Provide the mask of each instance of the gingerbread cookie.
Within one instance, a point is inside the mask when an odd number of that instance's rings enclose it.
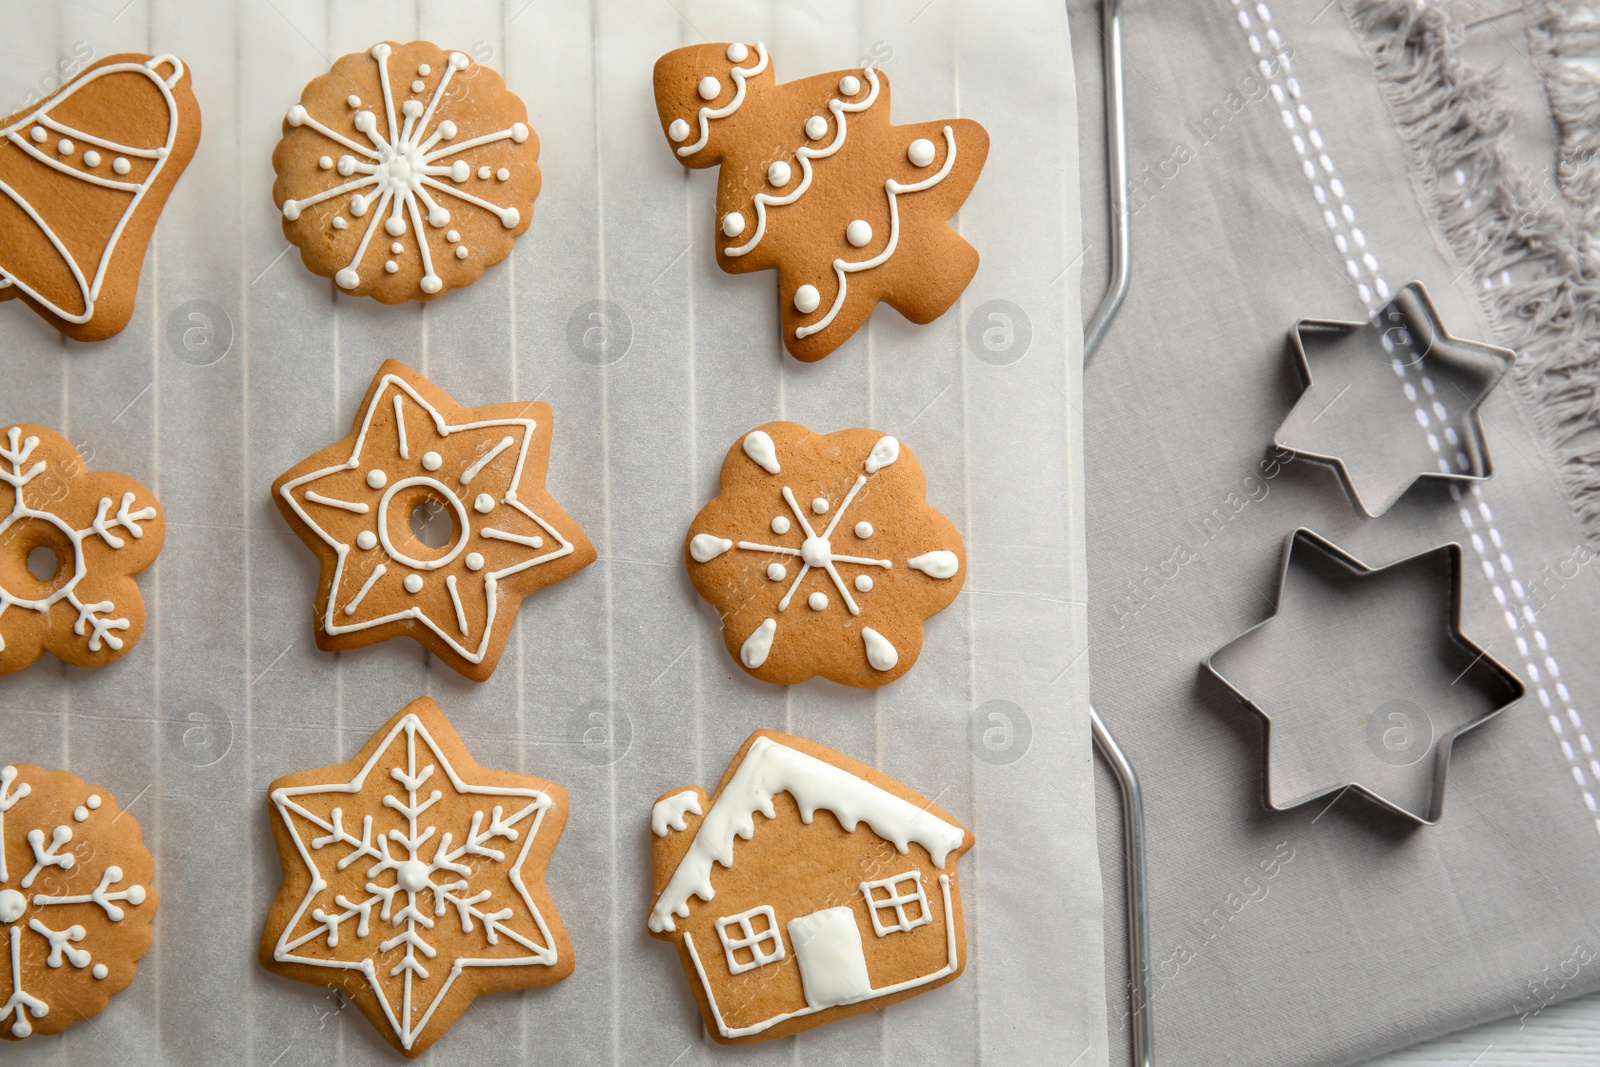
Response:
[[[101,666],[116,660],[134,647],[144,629],[145,609],[135,577],[154,561],[164,541],[164,517],[152,493],[137,481],[119,474],[90,472],[78,451],[61,434],[37,425],[0,426],[0,675],[16,672],[34,663],[44,651],[79,667]]]
[[[0,147],[0,279],[0,299],[20,297],[62,334],[84,342],[104,339],[118,333],[131,319],[145,248],[169,194],[193,155],[200,137],[200,114],[186,66],[174,56],[122,53],[93,64],[41,104],[6,117]]]
[[[977,270],[978,253],[947,224],[969,194],[986,160],[989,136],[976,121],[956,119],[901,126],[891,124],[888,77],[872,67],[827,73],[778,85],[762,43],[690,45],[665,54],[654,66],[654,89],[661,125],[677,160],[690,169],[720,165],[715,239],[719,266],[730,274],[777,268],[783,341],[791,355],[806,362],[823,358],[849,338],[882,300],[917,324],[932,322],[954,303]]]
[[[0,1038],[19,1039],[62,1032],[75,1021],[94,1016],[133,981],[137,963],[149,949],[158,898],[152,886],[153,857],[142,844],[138,822],[120,809],[108,790],[89,786],[70,773],[23,764],[0,766],[0,938],[5,938],[0,969]]]
[[[325,651],[348,650],[404,635],[416,639],[461,675],[482,682],[493,673],[523,597],[578,571],[597,558],[591,543],[543,487],[551,443],[551,407],[534,401],[464,409],[445,392],[403,364],[387,360],[374,378],[348,437],[297,464],[273,483],[272,499],[295,533],[322,560],[315,641]],[[414,530],[442,513],[450,531],[433,546]]]
[[[386,41],[336,60],[330,72],[311,81],[284,120],[282,137],[272,156],[277,177],[273,190],[287,240],[299,247],[306,268],[334,280],[340,289],[388,303],[433,299],[450,289],[468,285],[511,252],[513,239],[529,227],[540,186],[539,141],[528,124],[526,107],[495,71],[477,64],[467,54],[418,40],[404,45]]]
[[[975,844],[973,835],[930,801],[874,768],[801,738],[760,730],[748,739],[710,798],[697,786],[669,792],[657,801],[650,819],[654,902],[647,923],[652,936],[678,944],[680,960],[711,1037],[725,1044],[747,1044],[783,1036],[889,1005],[953,981],[963,970],[967,954],[956,860]]]
[[[685,560],[696,591],[719,611],[728,652],[754,677],[781,684],[800,682],[816,674],[856,687],[876,687],[894,680],[911,668],[921,651],[924,621],[951,603],[964,582],[964,543],[952,523],[925,502],[925,480],[914,454],[894,437],[862,428],[821,436],[795,423],[776,422],[754,429],[730,449],[722,466],[719,494],[695,517],[685,541]]]
[[[353,760],[339,766],[291,774],[274,781],[270,789],[271,823],[285,877],[265,921],[259,956],[261,966],[282,977],[342,991],[397,1051],[416,1058],[438,1040],[479,994],[547,986],[571,974],[574,964],[570,943],[544,882],[544,872],[567,818],[567,796],[561,787],[531,776],[480,767],[434,701],[419,697],[378,730]]]

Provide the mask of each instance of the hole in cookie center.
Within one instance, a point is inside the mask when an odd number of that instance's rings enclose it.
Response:
[[[26,518],[11,526],[0,539],[0,571],[15,576],[0,583],[14,599],[40,600],[48,597],[70,581],[74,573],[75,552],[72,539],[52,522],[37,518]]]
[[[40,545],[29,550],[26,562],[29,573],[40,582],[49,583],[55,578],[61,567],[61,562],[55,550],[50,546]]]
[[[444,488],[432,478],[420,478],[391,487],[388,502],[381,510],[380,521],[385,525],[388,538],[400,558],[426,564],[442,559],[458,549],[463,534],[460,502],[451,500]]]
[[[454,542],[456,535],[454,525],[455,519],[451,509],[430,494],[410,512],[409,526],[412,534],[424,545],[431,549],[442,549]]]

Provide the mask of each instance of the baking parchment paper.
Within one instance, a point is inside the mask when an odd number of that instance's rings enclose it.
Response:
[[[429,1063],[1057,1063],[1105,1063],[1101,898],[1090,782],[1079,410],[1077,127],[1066,18],[1054,0],[991,7],[952,0],[800,4],[531,1],[414,5],[283,0],[220,4],[110,0],[66,6],[8,3],[0,98],[19,108],[86,52],[171,51],[190,63],[205,122],[199,151],[166,207],[145,262],[134,321],[117,338],[91,346],[66,342],[17,302],[0,309],[0,419],[58,427],[100,468],[143,479],[167,509],[167,547],[141,583],[151,620],[139,647],[115,666],[88,672],[47,660],[0,683],[4,758],[67,768],[115,793],[155,851],[161,903],[154,946],[132,988],[63,1036],[3,1046],[8,1063],[274,1065],[395,1062],[394,1054],[335,993],[276,979],[255,964],[261,922],[280,875],[267,824],[266,786],[278,774],[347,760],[381,722],[419,693],[438,699],[480,762],[538,773],[569,789],[572,814],[548,878],[575,947],[576,974],[550,990],[482,997],[429,1054]],[[796,1037],[729,1053],[706,1039],[673,950],[648,938],[648,814],[655,795],[688,782],[712,787],[744,737],[760,726],[795,732],[873,763],[934,800],[977,834],[961,873],[970,955],[966,974],[933,994]],[[896,120],[977,117],[993,138],[987,168],[956,222],[983,260],[963,299],[935,324],[915,328],[884,307],[852,341],[815,366],[784,356],[777,334],[776,275],[724,276],[712,260],[715,172],[684,172],[659,134],[649,77],[661,52],[703,39],[765,41],[781,81],[873,62],[891,77]],[[599,563],[526,601],[497,674],[482,686],[463,681],[407,640],[339,656],[316,651],[312,636],[316,566],[268,501],[273,477],[346,432],[371,375],[386,356],[409,362],[467,405],[540,398],[555,408],[550,490],[597,544]],[[918,667],[887,689],[861,693],[818,680],[786,690],[750,680],[727,659],[712,610],[695,596],[680,559],[684,528],[714,488],[723,451],[749,427],[779,417],[823,431],[866,425],[901,437],[925,466],[929,499],[962,529],[970,559],[963,595],[931,623]],[[418,38],[469,51],[525,99],[541,143],[544,184],[531,230],[477,284],[428,305],[394,306],[337,295],[286,246],[271,198],[271,155],[285,110],[332,59],[384,39]]]

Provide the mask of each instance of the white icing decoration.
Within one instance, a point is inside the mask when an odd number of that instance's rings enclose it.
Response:
[[[474,500],[474,510],[481,514],[485,514],[492,510],[494,506],[494,502],[493,497],[486,493],[478,493]]]
[[[786,958],[786,952],[772,906],[762,905],[739,914],[717,918],[715,926],[724,949],[729,972],[736,975],[769,963],[778,962]],[[751,959],[742,962],[737,954],[741,949],[751,952]],[[763,921],[759,928],[754,922],[758,917]],[[730,928],[737,929],[738,933],[731,933]]]
[[[305,198],[285,200],[281,213],[292,223],[306,207],[350,193],[350,214],[358,218],[372,216],[348,264],[334,273],[339,287],[354,290],[361,282],[359,268],[381,219],[384,232],[396,237],[409,232],[417,246],[421,276],[417,285],[426,294],[439,293],[444,283],[435,271],[428,230],[443,228],[452,216],[429,192],[446,194],[495,215],[507,230],[520,225],[521,214],[517,207],[497,205],[440,180],[447,177],[457,184],[470,177],[471,165],[460,157],[447,164],[442,159],[502,141],[524,142],[530,134],[524,122],[439,148],[440,141],[452,141],[458,131],[453,120],[432,121],[455,75],[471,63],[462,52],[454,52],[426,104],[420,99],[405,100],[397,113],[389,75],[390,47],[379,44],[368,52],[377,65],[383,98],[382,114],[357,109],[348,121],[367,144],[339,132],[312,116],[302,104],[293,105],[286,118],[291,126],[305,126],[354,154],[340,159],[340,174],[352,179]],[[358,98],[351,96],[351,107],[359,106]]]
[[[751,634],[741,646],[740,657],[745,666],[755,670],[764,664],[770,651],[776,628],[776,620],[768,617]]]
[[[856,524],[854,530],[857,537],[862,539],[866,539],[871,537],[874,531],[872,524],[866,521],[861,521]]]
[[[784,565],[780,563],[774,562],[767,567],[766,574],[769,579],[773,581],[781,581],[787,576],[787,571]]]
[[[675,142],[680,142],[684,140],[689,136],[690,128],[688,124],[681,118],[677,118],[672,121],[668,128],[668,135]]]
[[[82,158],[85,165],[89,167],[94,167],[98,166],[102,158],[97,151],[90,149],[85,152]]]
[[[829,599],[826,594],[820,591],[815,591],[808,596],[808,606],[813,610],[818,611],[822,611],[826,609],[829,603]]]
[[[670,831],[684,831],[687,827],[685,812],[697,815],[703,814],[697,792],[690,790],[686,790],[662,799],[655,804],[652,810],[651,824],[653,833],[659,837],[667,837]]]
[[[810,187],[813,175],[812,160],[832,156],[844,145],[847,134],[846,114],[863,111],[873,105],[878,97],[880,86],[876,72],[870,67],[864,70],[871,90],[861,101],[850,103],[831,98],[827,106],[835,118],[836,131],[833,139],[828,145],[821,147],[800,146],[794,151],[802,172],[801,182],[791,192],[780,196],[757,192],[753,198],[756,221],[755,229],[749,241],[742,245],[725,249],[725,254],[736,257],[747,253],[758,245],[765,232],[767,206],[787,206],[798,200]],[[813,117],[823,123],[821,130],[814,139],[826,132],[826,121],[819,116]],[[782,187],[786,182],[777,184]]]
[[[421,76],[425,77],[431,73],[431,69],[430,65],[426,63],[421,63],[417,69],[417,73]]]
[[[357,537],[357,543],[358,547],[364,550],[370,550],[377,546],[377,537],[371,530],[362,530]]]
[[[424,453],[421,459],[421,463],[424,468],[429,471],[437,471],[442,464],[442,457],[436,452],[431,450]]]
[[[419,79],[413,81],[410,87],[412,92],[420,94],[425,88],[425,83]]]
[[[453,244],[459,242],[460,238],[459,232],[455,229],[447,230],[446,237],[448,243]]]
[[[736,64],[744,62],[748,57],[749,52],[748,48],[745,44],[738,42],[734,42],[727,47],[726,56],[729,61]]]
[[[863,247],[871,242],[873,231],[869,223],[861,219],[852,220],[847,226],[845,235],[847,242],[854,247]]]
[[[0,1021],[10,1020],[10,1036],[24,1039],[34,1032],[29,1020],[47,1017],[53,1005],[39,995],[60,992],[54,983],[46,982],[31,994],[24,986],[25,976],[31,976],[40,959],[50,970],[69,966],[77,970],[89,969],[94,978],[104,979],[109,972],[104,964],[94,964],[89,950],[78,947],[91,936],[81,922],[58,927],[52,907],[94,904],[109,923],[120,923],[127,915],[124,905],[139,907],[148,897],[144,887],[134,882],[121,887],[125,874],[119,866],[107,866],[89,892],[59,896],[44,892],[26,893],[40,873],[49,867],[77,874],[77,850],[59,851],[73,841],[73,832],[68,825],[56,824],[47,836],[42,826],[30,830],[24,835],[34,860],[30,870],[13,885],[4,854],[4,824],[7,813],[32,794],[32,785],[22,780],[18,767],[7,765],[0,768],[0,923],[8,928],[6,947],[11,993],[0,1007]],[[100,797],[93,795],[72,811],[73,820],[83,823],[100,807]],[[27,942],[42,950],[31,966],[24,965],[24,938],[31,933],[43,942]],[[93,860],[92,845],[82,851],[87,863]],[[31,810],[11,816],[15,819],[35,815]],[[88,881],[75,886],[87,889]]]
[[[702,106],[696,114],[700,135],[694,143],[677,149],[679,156],[688,156],[702,149],[709,139],[709,120],[725,118],[735,113],[742,104],[746,93],[746,79],[761,74],[767,68],[768,56],[763,43],[758,42],[756,46],[758,62],[749,68],[735,66],[729,71],[735,85],[735,92],[731,101],[721,109],[713,109],[709,106]],[[688,128],[686,123],[682,136],[677,136],[678,126],[683,120],[677,118],[668,130],[674,141],[680,141],[688,136]],[[700,88],[704,88],[703,81]]]
[[[509,180],[511,173],[508,168],[501,167],[495,171],[496,180],[503,182]]]
[[[839,81],[839,91],[842,96],[853,96],[857,94],[861,91],[861,84],[859,79],[853,75],[846,75]]]
[[[342,229],[346,228],[347,224],[346,220],[341,216],[335,216],[332,220],[332,226],[336,229]]]
[[[390,250],[392,254],[398,255],[402,253],[403,246],[397,241],[391,244]]]
[[[865,461],[865,469],[868,474],[875,474],[881,469],[891,465],[899,458],[900,450],[900,444],[895,437],[886,435],[876,442]]]
[[[355,109],[361,107],[361,99],[356,95],[352,94],[346,97],[347,104],[350,108]]]
[[[768,182],[776,187],[781,188],[787,185],[792,177],[792,171],[790,166],[787,162],[780,160],[770,165],[768,169]]]
[[[402,377],[388,373],[380,379],[362,420],[350,458],[287,482],[279,492],[296,516],[335,552],[336,563],[329,598],[320,625],[331,635],[355,632],[403,619],[417,619],[470,663],[484,662],[497,610],[496,584],[506,577],[572,553],[575,547],[552,525],[520,502],[515,495],[538,425],[532,418],[499,418],[453,425]],[[346,569],[351,546],[317,520],[305,507],[304,494],[323,478],[340,477],[361,466],[375,414],[390,409],[396,393],[419,410],[410,418],[425,421],[434,433],[444,437],[459,432],[503,427],[517,438],[517,459],[512,471],[495,473],[496,481],[506,486],[498,500],[554,538],[555,549],[509,561],[505,566],[472,577],[463,564],[457,580],[482,582],[485,615],[477,641],[462,642],[455,619],[436,620],[420,605],[340,623],[340,617],[353,616],[366,594],[390,569],[379,562],[349,603]],[[473,537],[495,539],[534,549],[543,548],[544,538],[487,527],[474,527],[470,511],[451,487],[435,478],[415,477],[391,483],[376,502],[376,531],[385,554],[393,562],[424,572],[453,567]],[[387,506],[397,490],[420,483],[451,507],[460,533],[457,542],[443,555],[431,560],[414,560],[397,551],[388,537]],[[507,514],[496,507],[495,518]],[[350,486],[348,479],[336,484]]]
[[[934,550],[907,560],[906,567],[920,571],[936,579],[947,579],[952,577],[959,571],[959,559],[954,552],[943,550]]]
[[[864,593],[869,592],[874,588],[874,581],[870,575],[864,573],[857,576],[854,581],[854,585],[857,590]]]
[[[492,169],[486,165],[478,167],[477,176],[480,180],[486,180],[492,175]]]
[[[769,473],[776,474],[781,470],[773,440],[765,431],[757,429],[751,432],[743,440],[743,450],[750,459]]]
[[[926,896],[923,890],[921,871],[913,870],[882,879],[861,882],[859,887],[867,902],[875,933],[881,938],[895,932],[905,932],[933,922]],[[885,922],[885,912],[894,915],[893,921]],[[881,897],[876,894],[881,889],[885,895]],[[909,882],[911,888],[901,888]]]
[[[820,515],[826,514],[829,509],[829,503],[824,497],[816,497],[811,503],[811,509],[815,514]]]
[[[744,231],[746,223],[743,215],[738,212],[729,212],[722,220],[721,229],[724,235],[731,238],[739,236]]]
[[[48,137],[48,131],[42,126],[35,126],[30,132],[32,139],[37,143],[43,143]]]
[[[714,100],[721,92],[721,84],[717,78],[710,76],[705,76],[699,82],[697,88],[698,95],[704,100]]]
[[[392,259],[385,261],[384,268],[387,273],[394,273],[398,271],[398,264]]]
[[[826,315],[815,323],[795,328],[795,338],[802,339],[825,328],[835,319],[847,295],[847,274],[875,268],[888,260],[897,248],[899,232],[898,195],[919,192],[939,184],[948,175],[957,157],[956,143],[951,127],[945,126],[943,130],[948,149],[944,163],[936,173],[916,183],[903,184],[891,178],[885,182],[890,220],[890,231],[886,247],[877,255],[865,260],[851,262],[840,258],[833,261],[837,282],[837,291],[834,301]]]
[[[20,427],[12,426],[5,431],[5,444],[0,445],[0,483],[12,487],[13,505],[0,521],[0,541],[11,536],[12,527],[32,521],[51,526],[70,543],[70,555],[60,559],[63,570],[70,569],[70,576],[62,583],[36,596],[13,593],[0,586],[0,613],[14,607],[48,616],[56,604],[64,602],[76,611],[73,633],[87,638],[87,650],[98,653],[104,646],[119,652],[125,645],[118,633],[131,629],[129,619],[113,617],[116,607],[112,600],[81,600],[77,589],[89,576],[87,545],[98,535],[110,550],[120,550],[126,543],[124,536],[113,531],[120,529],[137,540],[144,535],[141,523],[156,520],[158,512],[152,505],[134,511],[135,493],[123,492],[112,514],[113,499],[101,496],[92,522],[79,530],[51,511],[26,504],[23,489],[47,469],[44,460],[28,463],[40,441],[35,435],[22,439]],[[37,502],[48,505],[59,498],[36,494]]]
[[[762,736],[755,739],[702,821],[694,840],[651,909],[648,928],[659,933],[677,929],[675,918],[688,918],[690,898],[712,901],[715,895],[711,880],[713,863],[733,867],[735,837],[749,841],[754,835],[756,812],[775,818],[773,798],[784,791],[792,795],[803,822],[810,824],[818,808],[832,812],[846,832],[855,832],[862,822],[904,856],[913,842],[926,849],[936,866],[943,867],[950,853],[964,844],[965,832],[931,812],[820,759]]]
[[[809,314],[815,311],[820,305],[820,293],[814,285],[804,284],[797,288],[793,297],[793,305],[800,314]]]
[[[463,245],[457,247],[454,254],[457,259],[464,259],[469,257],[469,249]]]
[[[407,592],[414,594],[420,592],[423,587],[424,582],[421,576],[414,574],[410,574],[404,578],[403,585]]]
[[[383,470],[375,468],[368,473],[366,477],[366,481],[369,486],[374,489],[381,489],[387,484],[387,475]]]
[[[804,130],[807,137],[812,140],[818,140],[827,134],[828,127],[827,120],[819,115],[813,115],[805,121]]]
[[[936,148],[932,141],[924,138],[919,138],[912,141],[908,147],[907,155],[910,162],[919,168],[930,166],[936,156]]]
[[[862,635],[868,661],[873,668],[879,671],[890,671],[898,664],[898,652],[892,643],[871,627],[862,627]]]
[[[770,525],[773,532],[781,535],[788,533],[791,528],[791,523],[788,517],[782,515],[778,515],[773,518]]]
[[[278,962],[349,971],[351,979],[369,985],[402,1047],[409,1050],[425,1031],[436,1007],[448,996],[455,980],[469,967],[555,965],[559,958],[551,935],[521,871],[553,800],[543,791],[524,787],[479,785],[463,781],[422,721],[415,714],[401,717],[351,781],[273,789],[271,800],[311,878],[307,893],[274,942],[273,956]],[[346,822],[340,801],[364,793],[370,782],[384,792],[383,805],[401,813],[408,828],[374,836],[370,819],[359,827]],[[345,868],[358,861],[365,865],[365,898],[329,894],[320,863]],[[448,791],[475,804],[469,826],[442,827],[428,813]],[[436,923],[486,946],[477,957],[466,947],[458,957],[442,956],[430,941]],[[413,978],[426,981],[431,968],[448,967],[447,976],[425,1004],[412,997]],[[368,951],[362,960],[328,958],[325,949],[351,937]],[[404,976],[404,994],[394,1003],[378,978],[380,966],[389,977]],[[331,796],[334,806],[328,816],[310,798]],[[300,954],[302,944],[318,950]]]
[[[476,572],[482,569],[485,565],[485,559],[480,553],[472,552],[467,554],[464,561],[468,570]]]
[[[0,135],[47,167],[87,183],[132,194],[105,243],[89,277],[45,219],[21,194],[0,182],[0,190],[42,232],[72,276],[82,311],[60,305],[0,265],[0,289],[14,286],[46,310],[69,323],[82,324],[92,320],[99,294],[122,233],[162,171],[179,136],[180,110],[171,90],[186,73],[183,64],[175,57],[166,53],[145,61],[113,63],[94,68],[22,118],[1,130]],[[136,148],[84,132],[50,117],[50,112],[86,86],[109,74],[134,73],[145,77],[160,94],[167,110],[165,143],[155,149]],[[60,135],[72,135],[116,154],[111,168],[119,177],[132,170],[128,155],[150,162],[148,172],[138,181],[121,181],[85,172],[34,146],[49,138],[39,134],[46,129]],[[63,136],[56,147],[63,155],[74,151],[73,141]],[[158,67],[169,66],[173,72],[165,78],[156,71]],[[30,130],[27,138],[20,131]]]
[[[719,556],[732,548],[734,543],[730,540],[717,537],[713,535],[703,533],[695,535],[691,540],[690,547],[690,553],[693,559],[701,563],[707,562]]]

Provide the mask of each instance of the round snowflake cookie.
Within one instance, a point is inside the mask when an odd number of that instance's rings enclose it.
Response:
[[[912,451],[893,437],[865,428],[820,435],[794,423],[775,422],[753,429],[729,450],[722,467],[719,494],[695,517],[685,541],[686,564],[697,591],[719,611],[726,647],[748,674],[772,683],[797,683],[819,674],[843,684],[865,688],[886,684],[908,671],[920,655],[924,621],[951,603],[962,585],[966,563],[962,538],[948,519],[926,503],[924,475]]]
[[[0,960],[0,1038],[19,1040],[34,1035],[58,1034],[76,1021],[96,1015],[134,979],[137,964],[149,948],[158,900],[151,884],[154,863],[134,818],[119,810],[114,796],[66,772],[24,764],[0,766]]]
[[[466,54],[419,41],[403,44],[382,41],[366,52],[342,56],[328,73],[311,81],[286,115],[273,162],[277,177],[273,190],[287,239],[299,247],[307,269],[333,279],[340,289],[387,303],[431,299],[451,288],[466,286],[511,252],[513,239],[528,228],[541,183],[538,140],[528,123],[525,105],[493,70],[480,66]]]

